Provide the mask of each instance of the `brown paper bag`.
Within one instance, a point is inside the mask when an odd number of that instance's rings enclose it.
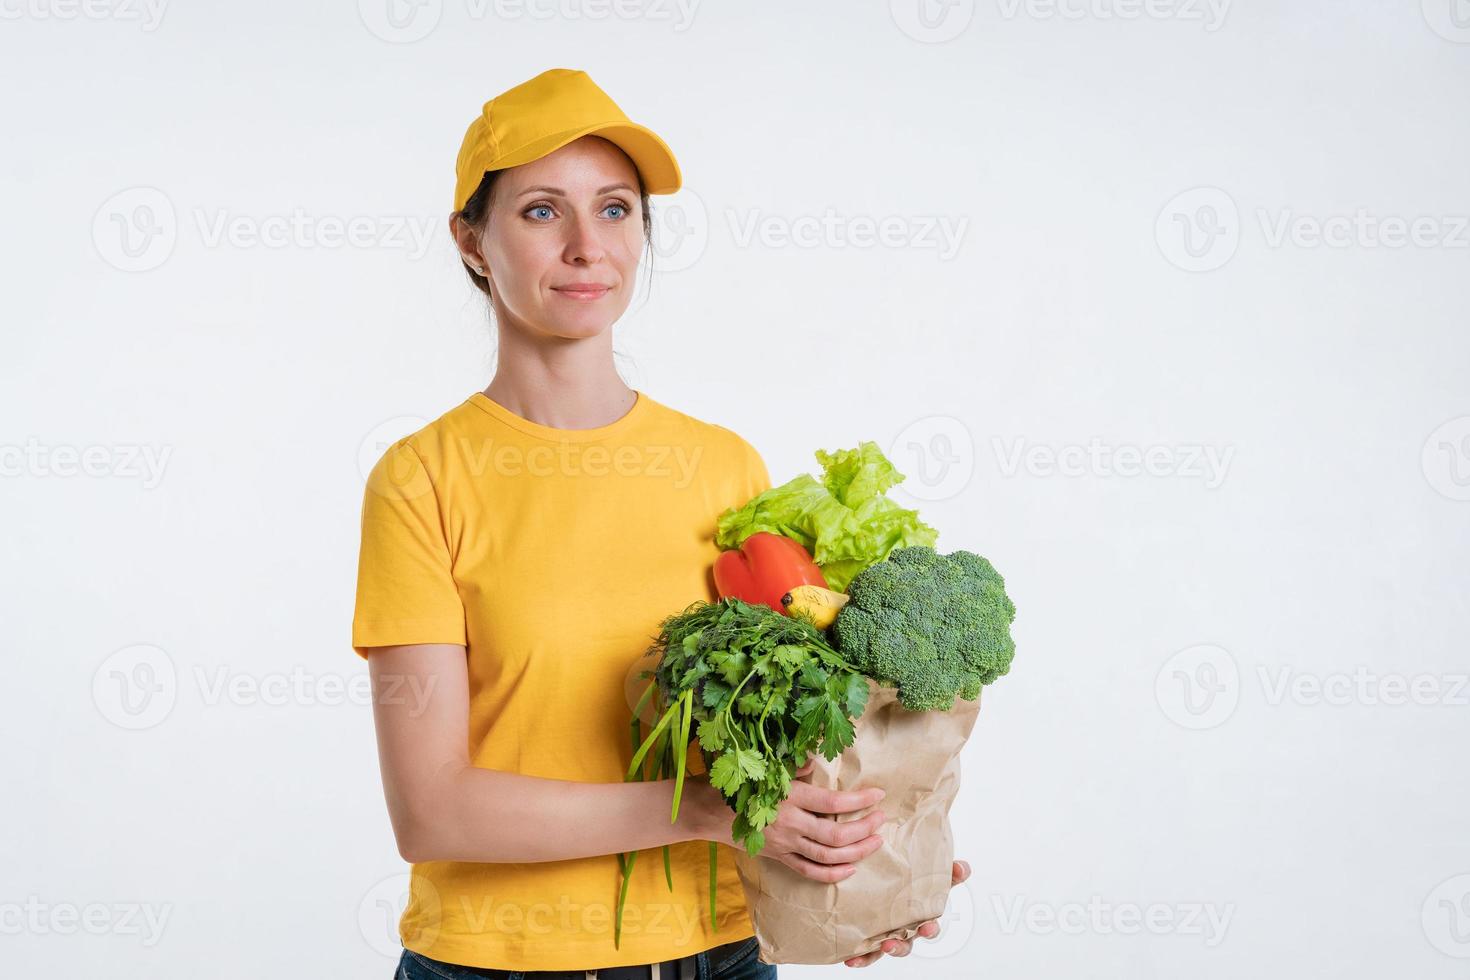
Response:
[[[960,786],[960,753],[977,720],[980,702],[957,699],[951,711],[910,712],[896,701],[896,690],[869,680],[869,701],[855,726],[854,744],[830,762],[813,752],[813,770],[801,779],[816,787],[843,790],[880,786],[887,795],[877,806],[885,815],[880,849],[857,863],[854,875],[833,885],[812,880],[776,860],[738,850],[736,861],[760,947],[760,959],[769,964],[834,964],[878,949],[886,939],[912,940],[922,922],[943,916],[952,884],[953,840],[948,814]],[[649,682],[637,673],[655,668],[658,659],[646,654],[629,669],[625,690],[631,710]],[[656,716],[651,706],[641,713],[645,738]],[[833,816],[839,823],[863,818],[869,810]],[[696,772],[704,771],[698,748],[688,754]]]
[[[737,862],[760,945],[760,959],[773,964],[832,964],[879,949],[885,939],[912,940],[922,922],[943,916],[952,883],[953,841],[948,815],[960,785],[960,752],[976,721],[980,702],[957,699],[951,711],[910,712],[897,702],[895,689],[869,680],[869,703],[856,725],[854,744],[831,762],[815,753],[813,770],[804,779],[819,787],[843,790],[876,786],[885,789],[881,848],[857,863],[854,875],[833,885],[814,881],[775,860],[738,852]],[[869,810],[837,815],[839,823],[863,818]]]

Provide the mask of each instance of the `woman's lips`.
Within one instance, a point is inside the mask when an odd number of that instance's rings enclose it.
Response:
[[[593,301],[601,298],[609,292],[609,287],[553,287],[555,291],[568,298],[581,301]]]

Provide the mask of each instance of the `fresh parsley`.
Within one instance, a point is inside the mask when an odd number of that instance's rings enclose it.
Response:
[[[731,836],[755,857],[765,845],[764,829],[777,819],[780,803],[788,797],[793,774],[814,750],[830,761],[853,743],[855,721],[867,707],[868,681],[828,643],[823,632],[806,622],[729,596],[712,603],[699,601],[663,621],[650,652],[658,655],[658,667],[642,675],[651,679],[630,725],[634,754],[625,780],[676,779],[671,821],[677,819],[692,732],[697,740],[710,780],[735,812]],[[636,852],[618,856],[623,878],[616,917],[615,944],[620,941],[622,913]],[[638,715],[656,694],[659,715],[652,731],[643,739]],[[710,913],[714,922],[718,845],[710,841]],[[666,883],[672,892],[669,847],[663,848]]]

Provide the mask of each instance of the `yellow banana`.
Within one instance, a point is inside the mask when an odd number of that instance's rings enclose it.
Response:
[[[784,594],[781,599],[782,610],[789,616],[801,616],[808,619],[819,629],[825,629],[833,623],[842,607],[848,602],[849,597],[845,594],[814,585],[801,585]]]

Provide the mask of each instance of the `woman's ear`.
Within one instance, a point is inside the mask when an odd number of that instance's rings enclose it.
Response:
[[[479,236],[476,230],[456,212],[449,217],[450,230],[464,262],[482,276],[486,275],[486,262],[480,250]]]

